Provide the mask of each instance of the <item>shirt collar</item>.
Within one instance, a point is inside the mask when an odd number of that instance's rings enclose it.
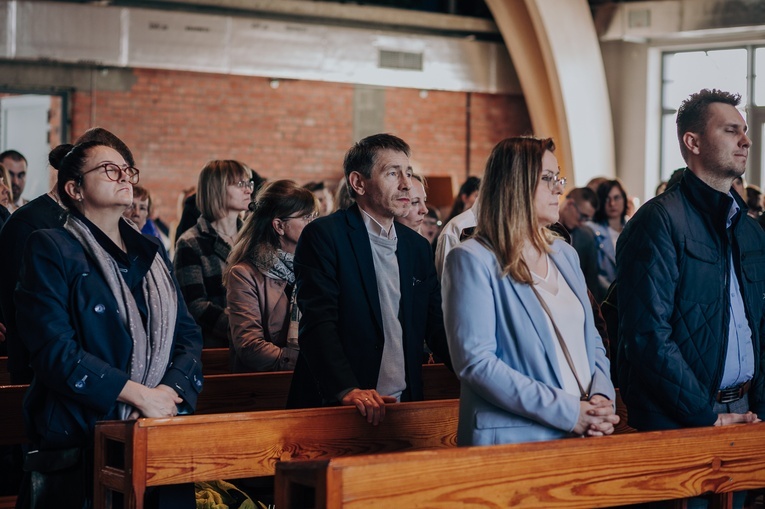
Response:
[[[390,228],[386,230],[383,226],[360,206],[359,209],[362,213],[362,219],[369,233],[389,240],[396,240],[397,238],[395,227],[395,222],[392,222]]]
[[[729,209],[726,224],[726,228],[730,228],[733,222],[733,218],[737,215],[740,210],[740,208],[738,204],[733,196],[729,190],[728,195],[732,200],[731,205]]]

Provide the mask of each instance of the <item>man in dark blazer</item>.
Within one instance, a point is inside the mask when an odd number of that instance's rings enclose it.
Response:
[[[384,416],[386,403],[423,399],[421,370],[424,340],[441,360],[449,362],[441,308],[440,289],[428,242],[414,231],[394,221],[394,217],[406,216],[410,208],[411,167],[409,146],[402,140],[389,134],[377,134],[359,141],[345,154],[344,169],[349,190],[357,204],[306,225],[295,253],[296,292],[301,316],[299,334],[300,353],[293,379],[288,406],[355,405],[370,423],[377,424]]]

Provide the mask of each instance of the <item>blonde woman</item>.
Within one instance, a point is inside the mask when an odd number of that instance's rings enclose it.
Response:
[[[480,190],[480,206],[475,236],[451,250],[446,259],[442,292],[445,323],[452,362],[461,383],[458,441],[459,445],[485,445],[547,440],[572,436],[598,436],[612,433],[619,419],[614,412],[614,388],[609,377],[609,365],[602,342],[596,330],[584,280],[575,250],[544,227],[558,220],[558,203],[566,181],[561,178],[551,139],[511,138],[499,143],[490,155]]]
[[[221,279],[241,222],[239,215],[248,209],[254,184],[250,171],[243,163],[231,160],[215,160],[209,162],[200,173],[197,189],[197,206],[201,214],[195,226],[185,232],[177,241],[174,262],[175,273],[190,312],[202,330],[205,347],[228,347],[228,316],[226,312],[226,293]]]

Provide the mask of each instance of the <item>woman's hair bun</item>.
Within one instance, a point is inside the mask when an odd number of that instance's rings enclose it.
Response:
[[[50,151],[48,158],[50,165],[57,170],[58,170],[62,162],[65,157],[75,146],[71,144],[61,144],[56,147]]]

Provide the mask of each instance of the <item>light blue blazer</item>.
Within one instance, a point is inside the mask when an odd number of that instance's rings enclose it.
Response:
[[[500,269],[495,256],[475,239],[470,239],[452,250],[447,256],[442,284],[444,318],[452,363],[461,383],[460,409],[457,441],[459,445],[488,445],[548,440],[569,437],[578,419],[580,407],[579,397],[564,391],[555,349],[556,337],[549,332],[545,312],[530,286],[514,281],[510,276],[500,277]],[[596,330],[584,279],[576,251],[562,240],[556,240],[552,246],[551,258],[583,306],[585,314],[585,341],[592,379],[589,394],[601,394],[613,401],[615,393],[609,374],[609,364],[602,341]],[[557,324],[565,335],[566,324]]]

